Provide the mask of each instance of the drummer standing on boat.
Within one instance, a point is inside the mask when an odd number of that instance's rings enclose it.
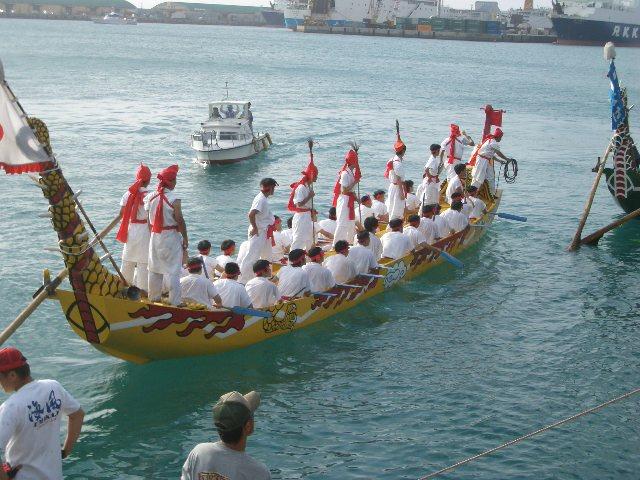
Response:
[[[188,245],[188,235],[181,208],[181,201],[174,192],[179,165],[173,165],[161,171],[157,176],[159,182],[156,192],[145,197],[145,208],[148,212],[148,218],[151,225],[151,234],[149,246],[149,276],[148,283],[150,301],[160,301],[164,276],[169,287],[169,304],[176,305],[181,303],[180,273]]]
[[[262,259],[270,260],[272,255],[272,249],[275,244],[274,238],[275,222],[275,218],[270,209],[268,197],[274,194],[275,188],[278,184],[275,179],[268,177],[262,179],[260,183],[260,192],[255,196],[248,214],[249,223],[248,236],[248,243],[246,253],[241,260],[239,255],[240,266],[242,281],[246,282],[255,276],[253,270],[253,266],[257,260]]]
[[[395,218],[403,218],[405,211],[406,193],[404,187],[404,172],[403,157],[406,151],[406,146],[402,141],[398,132],[397,142],[394,145],[395,155],[387,163],[384,175],[390,182],[388,191],[386,204],[390,221]]]
[[[463,130],[461,132],[459,126],[455,124],[450,124],[450,135],[444,139],[441,144],[440,161],[444,161],[445,154],[447,159],[444,163],[446,167],[447,180],[452,179],[456,174],[454,170],[455,165],[463,163],[464,146],[474,146],[475,144],[471,137]]]
[[[348,242],[353,240],[356,230],[355,219],[356,221],[355,209],[356,195],[354,191],[361,177],[360,167],[358,161],[358,154],[354,149],[350,149],[345,156],[345,162],[338,174],[338,178],[334,187],[334,194],[333,205],[336,209],[336,227],[333,239],[334,244],[340,240],[344,240]]]
[[[148,192],[147,188],[151,178],[151,171],[147,166],[141,163],[136,170],[136,180],[124,194],[120,202],[121,208],[120,212],[121,222],[116,238],[119,242],[124,243],[121,270],[125,279],[130,285],[134,285],[144,291],[148,291],[148,265],[150,233],[147,215],[144,206],[144,199]]]
[[[290,250],[299,249],[308,250],[315,244],[314,233],[314,228],[311,211],[312,200],[315,194],[313,188],[313,183],[317,180],[318,172],[317,168],[313,162],[312,156],[308,165],[302,173],[301,179],[297,182],[291,184],[291,192],[288,205],[288,210],[294,213],[292,223],[292,233],[293,235]]]

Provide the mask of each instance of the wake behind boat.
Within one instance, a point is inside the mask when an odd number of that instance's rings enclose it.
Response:
[[[206,121],[201,123],[201,129],[191,134],[191,146],[196,154],[196,160],[203,165],[220,165],[234,163],[247,159],[269,148],[272,143],[269,133],[262,133],[254,134],[253,125],[253,115],[251,111],[251,102],[245,101],[223,101],[209,104],[209,115]]]
[[[115,12],[111,12],[103,17],[93,19],[93,23],[99,24],[118,25],[137,25],[137,20],[132,17],[125,17]]]

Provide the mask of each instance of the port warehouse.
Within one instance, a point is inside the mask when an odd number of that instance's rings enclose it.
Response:
[[[209,4],[180,2],[167,2],[161,3],[150,9],[139,9],[131,3],[125,0],[22,0],[14,2],[0,0],[0,15],[7,17],[36,18],[52,18],[86,20],[96,17],[101,17],[113,11],[126,16],[136,16],[139,21],[181,23],[198,23],[232,25],[283,26],[283,17],[281,13],[266,7],[259,7],[236,5]]]

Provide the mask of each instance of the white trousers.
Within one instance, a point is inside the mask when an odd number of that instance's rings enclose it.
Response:
[[[406,203],[402,196],[403,192],[402,189],[402,185],[391,183],[388,190],[388,195],[386,203],[389,216],[389,220],[396,218],[404,219],[405,207]]]
[[[260,259],[265,259],[271,261],[273,249],[270,239],[266,237],[266,230],[258,231],[258,234],[248,238],[249,244],[246,254],[243,258],[238,258],[241,275],[241,283],[245,283],[256,276],[253,271],[253,264]]]
[[[172,305],[179,305],[181,302],[181,297],[180,274],[174,274],[165,275],[149,271],[148,278],[148,288],[149,286],[148,295],[150,301],[160,301],[162,292],[163,282],[163,278],[166,277],[167,282],[169,285],[169,303]]]
[[[289,250],[299,249],[308,250],[313,246],[313,224],[310,212],[296,212],[293,217],[292,226],[292,242]]]
[[[486,159],[478,156],[474,167],[472,171],[472,179],[471,184],[480,189],[485,179],[488,181],[489,189],[492,194],[495,193],[495,175],[494,166]]]
[[[144,291],[148,291],[148,268],[147,263],[142,263],[124,260],[123,259],[121,266],[122,273],[126,281],[131,285],[133,285]]]

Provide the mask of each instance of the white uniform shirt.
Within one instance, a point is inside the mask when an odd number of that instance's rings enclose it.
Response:
[[[363,223],[366,218],[371,217],[375,217],[375,213],[372,207],[367,207],[366,205],[360,204],[359,207],[360,211],[360,215]],[[357,212],[356,213],[356,217],[359,221],[360,218]]]
[[[421,216],[421,220],[419,228],[423,234],[427,243],[429,244],[433,244],[435,240],[436,234],[436,226],[434,221],[432,218],[422,217]]]
[[[127,241],[123,247],[122,260],[140,263],[148,264],[150,229],[147,220],[147,213],[145,209],[144,200],[132,214],[128,228]],[[130,192],[126,191],[123,196],[120,203],[121,208],[125,206],[130,196]],[[141,187],[139,191],[143,197],[147,195],[147,188]],[[144,223],[133,223],[133,220],[137,220],[144,221]]]
[[[376,199],[372,199],[372,209],[376,217],[376,218],[380,219],[380,217],[387,214],[388,212],[386,204]]]
[[[485,202],[481,199],[476,197],[471,197],[471,201],[467,200],[467,204],[471,207],[469,215],[469,218],[481,218],[484,214],[485,209],[486,211],[486,206]]]
[[[216,258],[213,258],[206,255],[201,254],[199,255],[203,262],[203,268],[201,273],[201,277],[202,276],[212,281],[213,281],[215,274],[215,269],[218,264]]]
[[[450,229],[456,233],[462,231],[469,224],[469,220],[467,216],[462,213],[452,209],[449,209],[443,212],[442,216],[446,221]]]
[[[347,258],[352,261],[355,267],[356,274],[369,273],[371,269],[374,269],[378,267],[377,259],[375,257],[372,250],[362,245],[355,245],[349,249],[348,257]]]
[[[393,168],[389,172],[389,176],[388,178],[391,183],[400,186],[400,185],[404,179],[405,174],[404,173],[404,167],[402,159],[397,155],[392,160],[393,164]]]
[[[148,268],[150,272],[160,273],[167,275],[179,275],[182,266],[183,254],[182,244],[183,240],[182,235],[175,229],[164,230],[160,233],[151,233],[149,248],[149,255]],[[157,193],[149,193],[145,198],[145,208],[148,212],[152,223],[154,221],[156,210],[161,201],[163,212],[163,217],[164,227],[172,227],[177,226],[172,205],[179,199],[173,190],[165,189],[165,196],[170,205],[163,201]]]
[[[332,236],[335,232],[336,228],[336,220],[328,219],[324,219],[317,223],[322,231],[323,230],[332,234]],[[326,240],[324,239],[330,240],[329,238],[319,233],[318,234],[318,239],[321,240]]]
[[[231,308],[237,306],[242,307],[249,307],[251,304],[251,300],[246,291],[245,287],[235,280],[224,278],[213,282],[221,298],[223,307]]]
[[[182,468],[180,480],[207,480],[222,479],[245,480],[271,480],[270,471],[265,465],[249,456],[246,452],[241,452],[228,447],[221,441],[213,443],[202,443],[197,445],[189,454]]]
[[[61,438],[60,429],[63,416],[72,414],[80,410],[80,405],[56,380],[36,380],[26,384],[6,399],[0,408],[0,450],[4,452],[5,461],[14,466],[23,465],[16,478],[30,480],[62,480]]]
[[[272,261],[277,262],[282,258],[286,256],[285,249],[290,248],[292,241],[291,228],[283,231],[274,231],[274,238],[275,244],[272,248],[273,254]]]
[[[447,222],[444,217],[440,214],[433,217],[433,218],[436,229],[436,238],[445,238],[451,234],[451,230]]]
[[[278,289],[276,285],[267,278],[263,277],[255,277],[247,282],[245,287],[254,308],[267,308],[273,306],[279,299]]]
[[[219,293],[212,282],[200,274],[191,273],[181,279],[180,281],[182,296],[182,300],[189,300],[206,306],[210,308],[212,307],[212,299]]]
[[[308,273],[301,267],[296,267],[289,265],[285,265],[277,272],[278,284],[278,291],[281,297],[298,297],[311,290],[311,287]]]
[[[383,248],[382,257],[397,259],[404,257],[412,250],[411,242],[408,237],[401,232],[390,231],[384,234],[381,239]]]
[[[254,198],[250,210],[255,210],[258,212],[255,217],[255,223],[259,231],[265,231],[269,226],[273,224],[275,219],[270,209],[267,197],[260,191]]]
[[[321,264],[314,262],[309,262],[302,267],[308,274],[311,292],[324,292],[335,286],[336,282],[331,271]]]
[[[496,151],[500,151],[499,141],[498,143],[495,139],[490,139],[482,144],[478,151],[478,156],[486,157],[488,159],[492,159],[495,155]]]
[[[310,193],[309,187],[304,184],[299,184],[296,188],[294,192],[293,202],[296,204],[300,203],[308,197]],[[304,204],[302,208],[310,208],[311,201],[309,200],[308,204]],[[305,213],[310,214],[309,212],[296,212],[299,213]]]
[[[449,180],[445,193],[447,202],[450,204],[452,200],[451,197],[452,193],[456,191],[463,191],[463,185],[459,177],[457,175]]]
[[[341,254],[336,253],[336,254],[328,258],[324,262],[324,266],[330,270],[337,284],[346,283],[354,278],[357,274],[356,268],[354,262],[346,256]]]
[[[222,254],[216,257],[216,262],[219,267],[223,269],[226,265],[226,264],[230,262],[234,262],[234,260],[232,256]]]
[[[461,135],[456,137],[454,145],[454,159],[453,163],[449,164],[450,137],[446,137],[441,144],[442,153],[444,153],[443,160],[446,167],[447,175],[447,179],[452,179],[455,175],[455,164],[463,163],[464,147],[465,146],[470,144],[466,137]]]
[[[439,156],[430,155],[426,163],[424,168],[428,173],[429,175],[434,176],[438,176],[438,173],[440,165],[440,161]]]
[[[403,234],[407,236],[411,243],[411,249],[415,249],[419,245],[426,242],[426,238],[420,229],[409,225],[404,227]]]
[[[368,247],[374,254],[376,261],[380,259],[382,255],[383,248],[382,243],[379,237],[373,233],[370,232],[369,239],[370,237],[370,243]]]
[[[411,193],[407,193],[406,200],[406,208],[412,211],[416,211],[419,209],[420,205],[420,200],[415,194]]]

